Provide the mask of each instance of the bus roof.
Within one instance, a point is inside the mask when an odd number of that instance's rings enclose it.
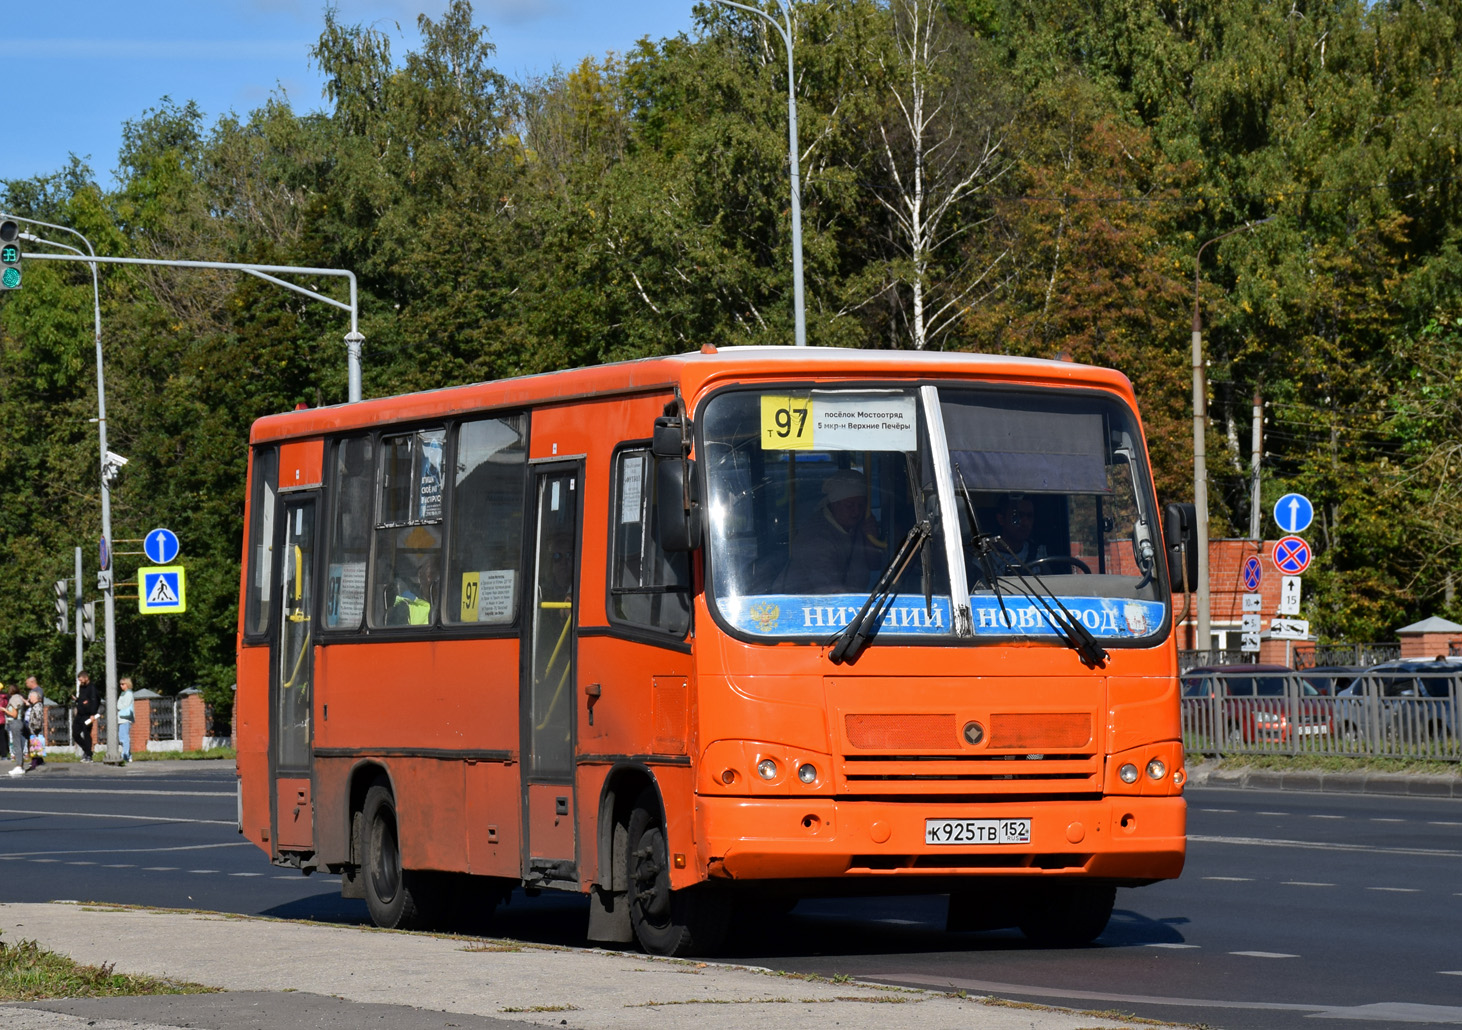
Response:
[[[367,427],[384,422],[425,420],[486,409],[559,403],[609,395],[653,393],[678,388],[690,398],[721,381],[844,376],[911,379],[945,376],[1069,386],[1083,385],[1109,388],[1132,400],[1131,382],[1119,371],[1065,361],[967,352],[938,353],[817,347],[765,346],[707,347],[700,351],[576,368],[263,416],[252,427],[251,442],[257,443]]]

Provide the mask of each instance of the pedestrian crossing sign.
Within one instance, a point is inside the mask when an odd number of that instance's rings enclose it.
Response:
[[[185,567],[176,566],[143,567],[139,568],[138,592],[139,612],[143,614],[163,614],[180,613],[186,611],[185,590]]]

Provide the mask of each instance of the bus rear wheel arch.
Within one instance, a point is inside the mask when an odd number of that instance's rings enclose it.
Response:
[[[367,907],[373,922],[378,926],[391,929],[408,929],[423,925],[426,920],[426,884],[419,875],[402,867],[399,833],[394,795],[388,785],[378,782],[367,789],[361,813],[361,874]]]

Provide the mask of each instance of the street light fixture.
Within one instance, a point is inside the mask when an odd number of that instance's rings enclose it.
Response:
[[[1195,648],[1204,651],[1212,650],[1208,545],[1209,535],[1209,509],[1206,476],[1206,390],[1202,346],[1202,327],[1199,303],[1200,268],[1202,253],[1208,246],[1234,235],[1273,221],[1275,217],[1271,216],[1244,225],[1207,240],[1199,248],[1195,256],[1192,328],[1192,365],[1194,468],[1194,500],[1197,516],[1198,579],[1197,584]]]
[[[793,52],[791,9],[786,0],[775,0],[783,15],[780,22],[764,11],[733,0],[713,0],[718,3],[756,15],[771,25],[783,38],[787,55],[789,130],[789,151],[794,289],[795,345],[801,348],[806,345],[803,261],[801,231],[800,175],[798,148],[798,134],[795,95],[795,70]]]

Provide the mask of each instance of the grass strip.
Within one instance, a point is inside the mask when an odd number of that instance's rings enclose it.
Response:
[[[172,994],[217,993],[217,988],[176,980],[116,973],[112,964],[100,966],[82,965],[64,956],[45,950],[32,940],[23,940],[13,945],[0,940],[0,1002],[53,999]]]

